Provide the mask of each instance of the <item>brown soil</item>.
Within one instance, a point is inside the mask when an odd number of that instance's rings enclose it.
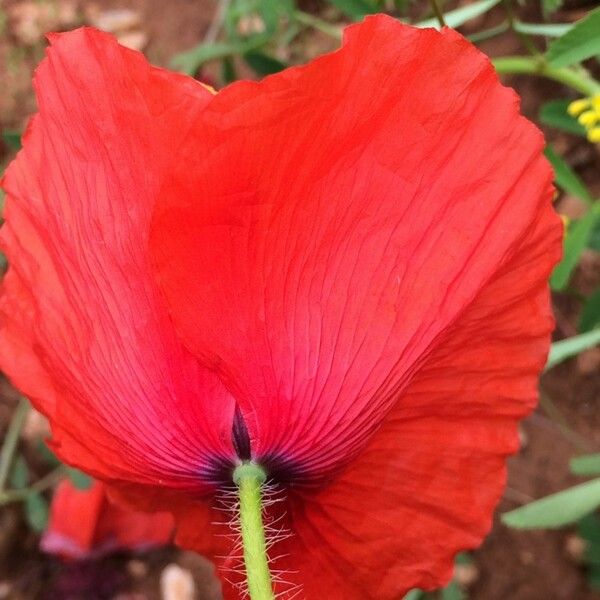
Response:
[[[173,561],[192,571],[196,580],[199,599],[217,598],[210,568],[203,559],[173,548],[153,552],[137,557],[121,555],[95,562],[65,564],[42,555],[37,549],[38,538],[26,528],[19,506],[0,510],[0,598],[46,599],[81,598],[87,600],[115,598],[137,600],[159,598],[158,578],[163,567]],[[497,514],[578,482],[568,471],[568,459],[578,453],[600,451],[600,384],[598,352],[591,352],[543,377],[542,388],[554,410],[539,409],[523,425],[524,448],[510,460],[508,486]],[[172,55],[199,43],[209,24],[216,3],[209,0],[100,0],[92,1],[44,0],[5,0],[0,7],[0,16],[9,15],[0,34],[0,124],[9,129],[22,127],[26,117],[34,108],[30,84],[31,70],[44,51],[42,37],[26,44],[16,31],[15,6],[27,4],[73,5],[76,16],[64,24],[55,21],[46,28],[72,27],[89,19],[89,14],[108,8],[130,7],[140,11],[139,29],[149,38],[144,50],[154,63],[167,66]],[[571,531],[518,532],[505,528],[497,518],[493,530],[480,549],[473,555],[479,575],[468,591],[471,600],[588,600],[600,598],[600,593],[589,591],[583,569],[568,553],[568,542]],[[595,193],[600,194],[600,158],[595,148],[569,136],[548,131],[550,139],[578,170]],[[524,113],[535,119],[540,104],[550,98],[566,97],[565,89],[530,78],[516,78],[510,82],[522,95]],[[574,334],[578,306],[568,297],[557,297],[557,338]],[[588,294],[600,281],[600,256],[587,253],[576,279],[576,288]],[[520,52],[518,40],[509,35],[483,44],[483,48],[490,56]],[[0,388],[0,423],[7,423],[16,399],[15,393],[4,383]],[[536,3],[527,3],[530,19],[539,19],[531,5]],[[319,39],[306,42],[318,47]],[[495,15],[486,18],[493,24]]]

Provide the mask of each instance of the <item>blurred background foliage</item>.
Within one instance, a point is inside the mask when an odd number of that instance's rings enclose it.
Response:
[[[523,453],[512,461],[507,491],[501,505],[502,515],[482,551],[458,556],[454,579],[447,588],[431,594],[413,590],[406,599],[483,599],[600,598],[600,435],[598,411],[600,359],[600,57],[600,9],[597,2],[558,0],[521,1],[513,0],[442,1],[412,0],[170,0],[91,1],[81,0],[5,0],[0,6],[0,129],[1,133],[0,168],[4,168],[20,147],[27,116],[36,109],[29,82],[33,68],[43,55],[45,32],[88,24],[114,33],[123,44],[146,53],[153,62],[176,69],[218,89],[242,78],[259,79],[339,47],[343,27],[372,13],[385,12],[418,27],[450,26],[459,30],[491,57],[499,74],[521,94],[524,112],[544,130],[548,141],[545,152],[555,171],[556,205],[565,222],[564,256],[551,277],[557,330],[541,387],[540,409],[527,421],[522,432]],[[0,390],[2,443],[0,451],[0,523],[8,516],[29,528],[26,542],[0,536],[0,557],[12,552],[14,569],[0,570],[0,597],[44,597],[19,560],[30,567],[45,560],[36,550],[38,536],[47,526],[52,489],[67,476],[78,489],[87,490],[92,482],[86,475],[59,463],[46,444],[47,427],[42,417],[3,380]],[[41,566],[42,580],[54,582],[63,568]],[[85,586],[72,597],[112,597]],[[562,530],[557,533],[521,533],[507,529]],[[138,582],[143,597],[155,597],[156,590]],[[517,566],[510,544],[517,540],[521,547]],[[199,582],[194,597],[208,598]],[[176,550],[171,550],[167,560],[181,560]],[[560,549],[549,553],[547,546]]]

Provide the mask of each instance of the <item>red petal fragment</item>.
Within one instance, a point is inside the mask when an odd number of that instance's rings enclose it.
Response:
[[[100,482],[94,482],[89,490],[77,490],[69,480],[63,480],[53,496],[49,526],[42,539],[41,546],[44,551],[68,558],[85,559],[119,549],[141,550],[154,546],[167,545],[172,538],[174,526],[172,516],[167,513],[144,513],[120,508],[109,501],[106,496],[106,487]]]
[[[176,326],[189,348],[218,373],[239,402],[257,459],[293,474],[294,482],[322,480],[335,473],[363,448],[428,358],[529,231],[539,210],[551,200],[551,171],[541,155],[541,134],[519,115],[516,95],[501,86],[489,60],[456,32],[414,29],[382,15],[349,29],[343,49],[300,68],[289,69],[258,83],[238,82],[219,93],[202,112],[179,150],[181,158],[163,187],[153,223],[150,241],[160,280]],[[543,263],[545,271],[556,257],[548,256]],[[210,155],[198,150],[210,146]]]
[[[52,421],[55,449],[62,458],[101,478],[173,485],[200,491],[208,486],[201,478],[215,457],[233,454],[229,433],[234,403],[217,378],[203,368],[178,340],[153,278],[146,246],[151,212],[170,163],[190,125],[213,95],[193,80],[149,66],[141,54],[120,47],[112,37],[88,28],[52,37],[52,46],[35,76],[39,111],[25,137],[23,150],[9,168],[3,183],[8,195],[1,242],[10,262],[0,305],[0,366]]]

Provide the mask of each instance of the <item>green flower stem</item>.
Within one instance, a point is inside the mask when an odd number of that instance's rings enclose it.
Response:
[[[313,15],[297,9],[293,14],[294,19],[299,23],[307,27],[311,27],[335,39],[340,40],[342,39],[342,32],[341,28],[331,24]]]
[[[508,56],[495,59],[492,61],[496,69],[499,74],[525,74],[543,77],[559,82],[575,90],[585,96],[591,96],[600,93],[600,84],[592,78],[584,71],[571,68],[556,68],[552,67],[546,62],[537,57],[513,56]]]
[[[67,476],[67,471],[62,464],[51,471],[46,475],[27,488],[16,490],[11,490],[0,492],[0,506],[11,503],[25,501],[29,495],[43,492],[55,485]]]
[[[249,596],[251,600],[274,600],[270,571],[269,570],[264,528],[262,517],[262,502],[261,487],[266,479],[265,471],[255,463],[247,462],[235,468],[233,475],[233,481],[237,485],[239,494],[239,514]]]
[[[25,421],[29,408],[29,403],[27,399],[21,398],[13,415],[0,451],[0,492],[4,491],[14,459],[14,456],[18,442],[19,437]]]

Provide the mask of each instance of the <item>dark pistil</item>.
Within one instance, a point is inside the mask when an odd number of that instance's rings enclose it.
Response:
[[[238,404],[236,404],[232,427],[232,442],[235,450],[239,458],[243,461],[249,461],[251,458],[251,447],[249,433],[242,413]]]

